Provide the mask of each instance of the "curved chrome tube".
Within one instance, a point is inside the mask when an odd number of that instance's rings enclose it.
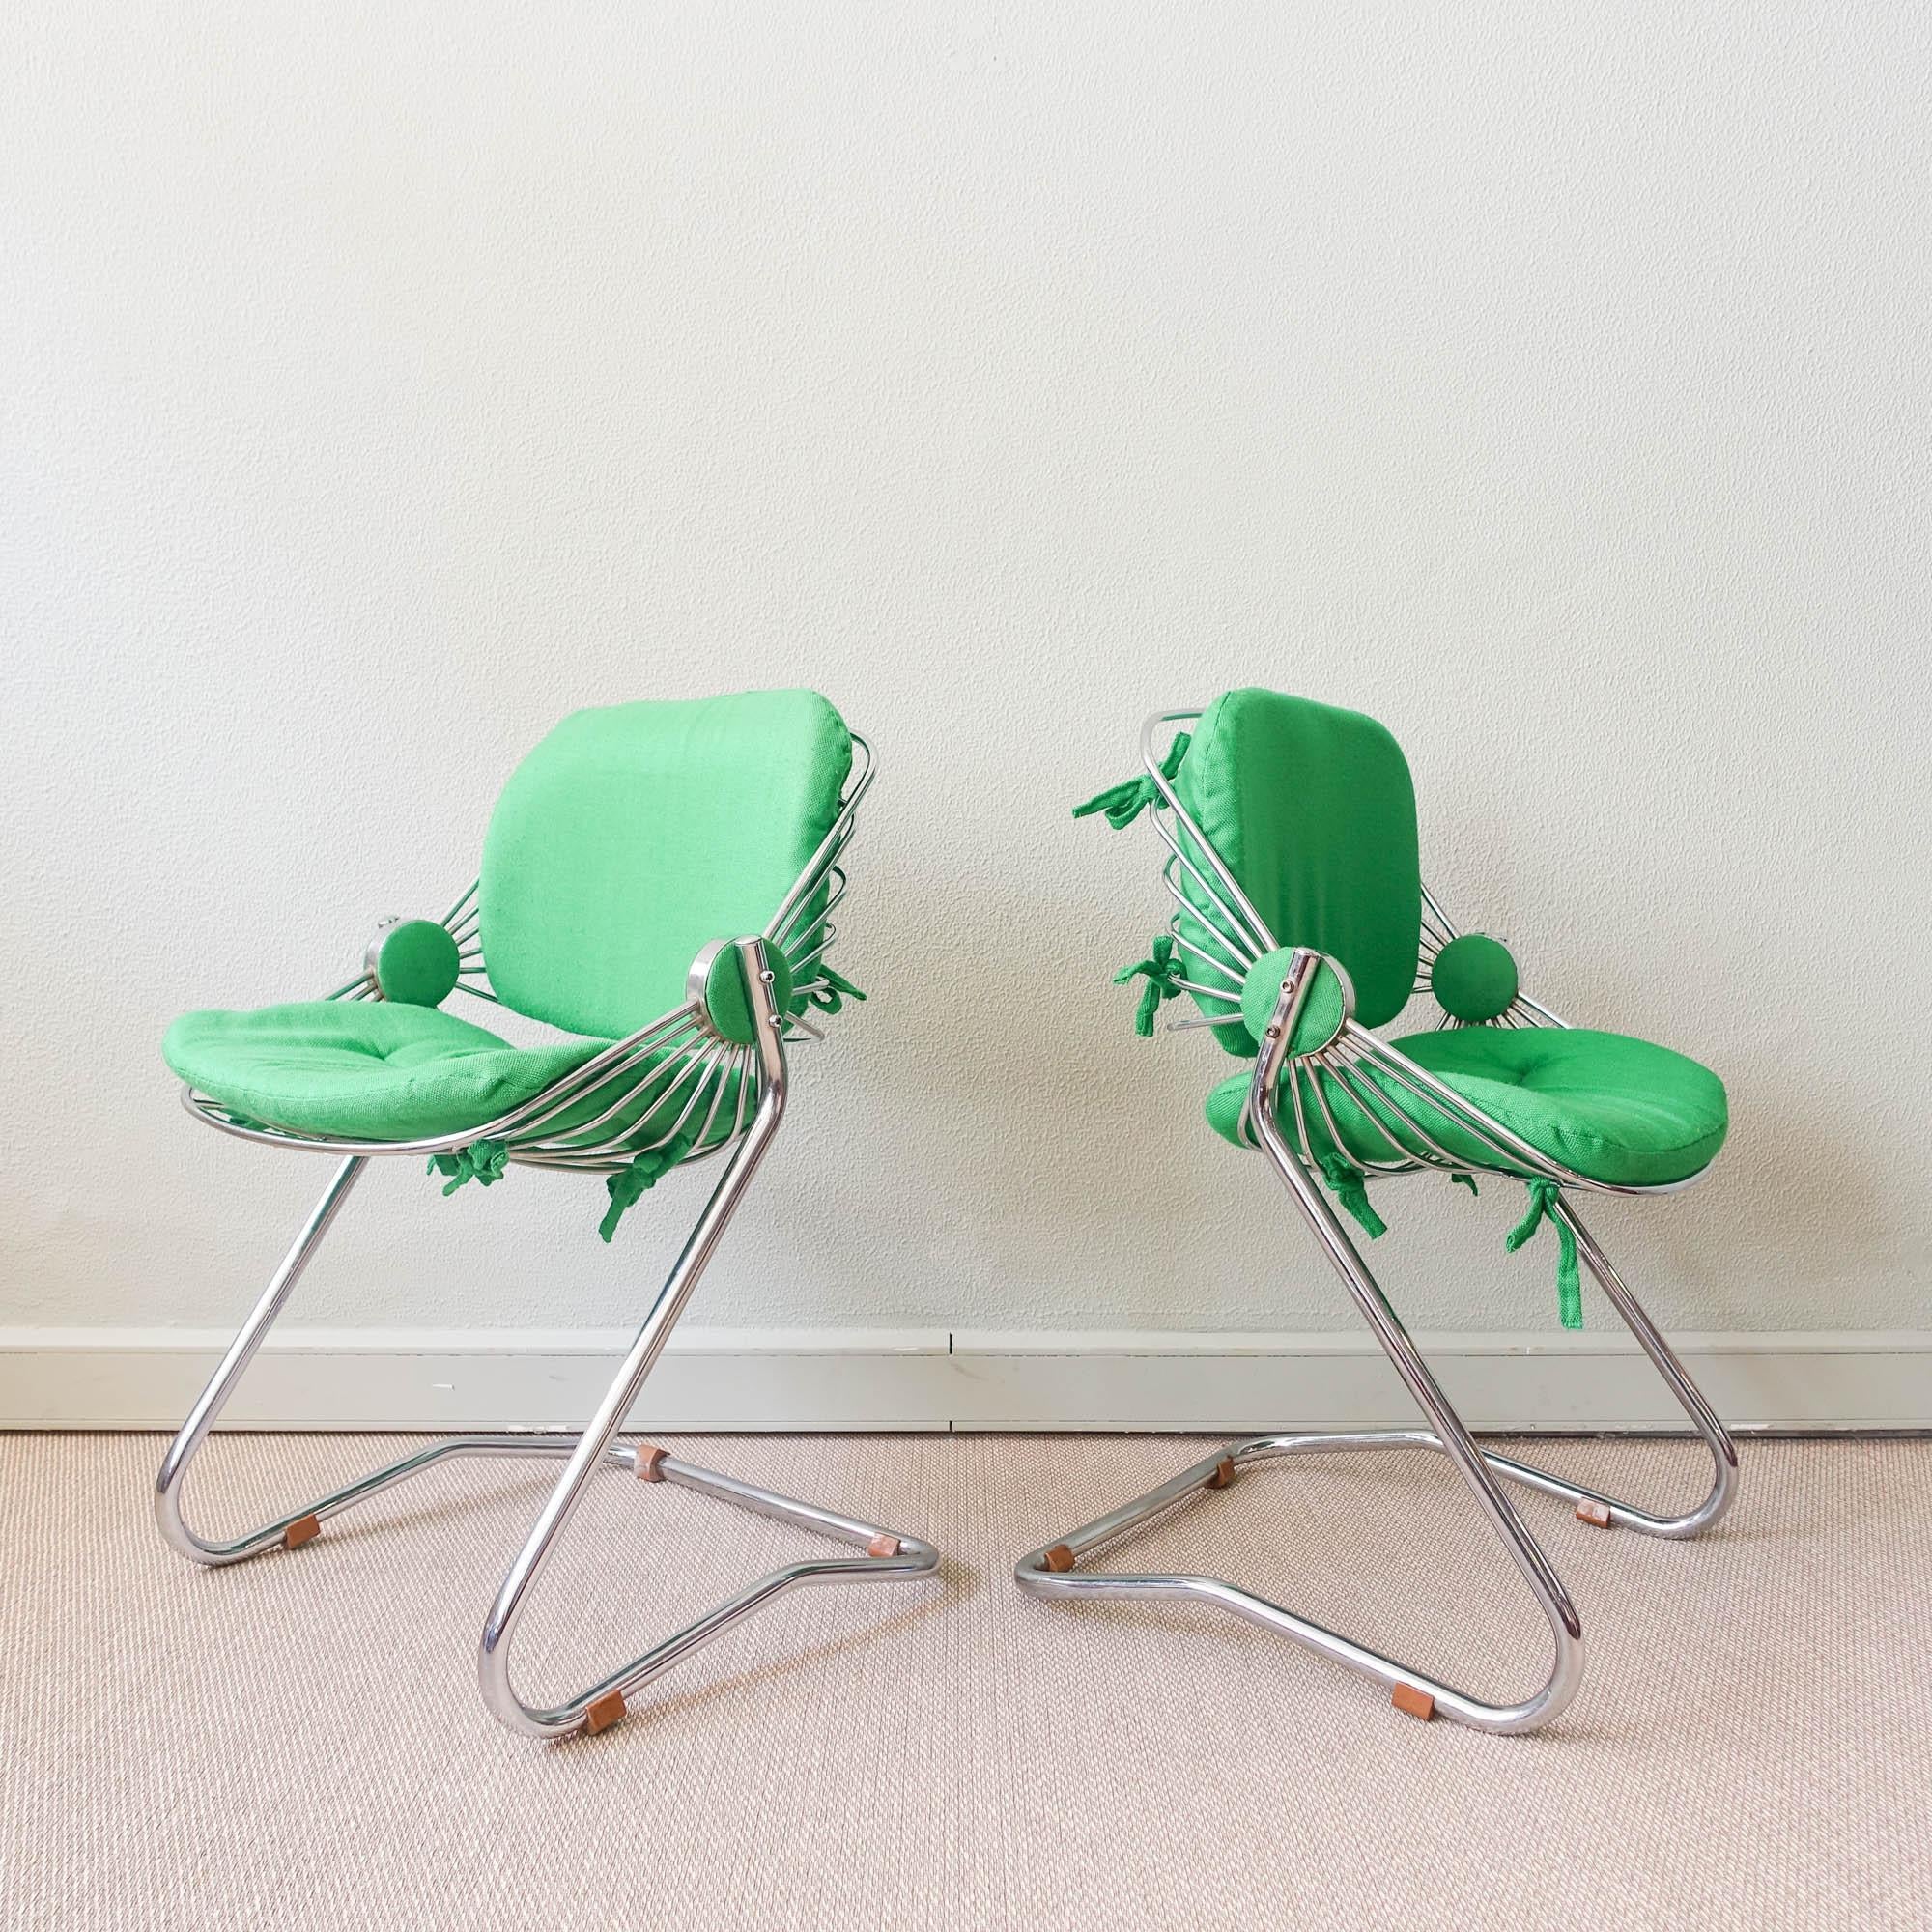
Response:
[[[1388,1686],[1399,1706],[1421,1716],[1441,1715],[1481,1730],[1520,1733],[1547,1725],[1569,1704],[1580,1684],[1584,1660],[1580,1622],[1569,1594],[1498,1485],[1500,1477],[1569,1501],[1585,1521],[1670,1538],[1691,1537],[1718,1520],[1732,1499],[1738,1457],[1728,1435],[1649,1318],[1562,1196],[1557,1208],[1577,1237],[1579,1254],[1683,1407],[1713,1456],[1714,1484],[1702,1503],[1679,1516],[1657,1515],[1477,1445],[1414,1346],[1299,1153],[1284,1134],[1271,1097],[1284,1068],[1286,1045],[1321,955],[1302,948],[1293,954],[1256,1063],[1246,1109],[1258,1141],[1431,1426],[1421,1430],[1256,1435],[1218,1451],[1139,1498],[1020,1558],[1015,1580],[1036,1596],[1076,1598],[1180,1597],[1201,1601],[1279,1634]],[[1205,1490],[1224,1488],[1250,1465],[1291,1455],[1410,1447],[1445,1453],[1453,1462],[1549,1622],[1554,1649],[1548,1676],[1536,1693],[1515,1704],[1488,1703],[1223,1579],[1192,1575],[1079,1572],[1078,1558]],[[1298,1081],[1291,1087],[1300,1120]]]

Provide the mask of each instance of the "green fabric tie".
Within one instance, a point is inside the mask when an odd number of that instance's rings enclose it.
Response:
[[[822,959],[815,968],[818,979],[825,983],[814,987],[806,997],[810,1005],[830,1014],[840,1012],[845,998],[864,1001],[867,996]]]
[[[1323,1178],[1342,1205],[1373,1239],[1386,1233],[1386,1224],[1374,1208],[1366,1193],[1366,1174],[1333,1151],[1320,1156],[1319,1163]]]
[[[1555,1226],[1559,1238],[1557,1280],[1560,1320],[1566,1329],[1581,1329],[1583,1319],[1577,1251],[1575,1233],[1557,1209],[1561,1192],[1558,1182],[1539,1178],[1527,1181],[1529,1206],[1525,1218],[1506,1236],[1505,1248],[1514,1254],[1532,1237],[1540,1222],[1547,1218]]]
[[[446,1198],[472,1179],[487,1187],[502,1177],[507,1169],[508,1145],[500,1140],[483,1139],[450,1153],[434,1154],[429,1157],[426,1172],[440,1172],[451,1178],[441,1191]]]
[[[625,1212],[666,1174],[682,1160],[694,1145],[695,1137],[684,1132],[668,1140],[663,1147],[639,1153],[627,1167],[609,1176],[606,1182],[611,1205],[598,1227],[604,1242],[610,1243]]]
[[[1451,1175],[1452,1183],[1465,1186],[1473,1196],[1479,1196],[1479,1187],[1473,1175],[1465,1172],[1456,1172]]]
[[[1175,941],[1172,935],[1163,933],[1154,939],[1151,957],[1122,969],[1114,976],[1113,984],[1124,984],[1138,975],[1145,978],[1133,1028],[1140,1037],[1151,1037],[1158,1009],[1165,1000],[1179,996],[1181,989],[1176,981],[1179,969],[1173,958]]]
[[[1144,773],[1139,777],[1112,786],[1072,810],[1075,819],[1102,811],[1113,829],[1122,829],[1133,821],[1145,808],[1157,803],[1160,794],[1152,777]],[[1171,781],[1176,776],[1190,742],[1190,734],[1183,732],[1177,735],[1160,767],[1161,776]]]

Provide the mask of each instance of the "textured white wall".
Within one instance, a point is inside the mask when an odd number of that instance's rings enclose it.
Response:
[[[1208,1134],[1198,1102],[1224,1061],[1198,1036],[1137,1043],[1109,972],[1141,953],[1158,912],[1149,838],[1071,823],[1067,805],[1128,771],[1142,713],[1259,681],[1377,713],[1412,754],[1431,878],[1465,920],[1508,934],[1559,1011],[1654,1036],[1720,1068],[1735,1099],[1734,1143],[1704,1189],[1595,1214],[1670,1321],[1704,1328],[1925,1325],[1926,928],[1927,28],[1922,7],[1764,4],[1032,6],[137,5],[29,0],[0,19],[0,351],[7,1111],[2,1322],[221,1322],[248,1297],[326,1172],[195,1129],[156,1052],[177,1009],[310,994],[343,979],[377,915],[440,908],[469,877],[494,789],[526,746],[574,705],[801,680],[829,693],[882,754],[840,962],[876,996],[807,1063],[793,1121],[696,1311],[702,1322],[1310,1328],[1349,1317],[1259,1170]],[[529,1176],[446,1201],[416,1172],[373,1175],[301,1306],[322,1321],[622,1325],[697,1196],[685,1176],[603,1249],[598,1183]],[[1378,1255],[1419,1325],[1509,1328],[1553,1320],[1549,1254],[1500,1255],[1516,1202],[1410,1182]]]

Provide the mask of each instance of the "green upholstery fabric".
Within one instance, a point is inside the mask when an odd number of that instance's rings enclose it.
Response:
[[[1682,1180],[1701,1171],[1718,1154],[1727,1128],[1726,1094],[1717,1075],[1686,1057],[1636,1038],[1585,1029],[1476,1027],[1426,1032],[1394,1041],[1402,1052],[1539,1151],[1590,1179],[1620,1185],[1652,1186]],[[1406,1122],[1416,1122],[1463,1167],[1517,1172],[1428,1102],[1383,1076],[1366,1076],[1389,1101],[1377,1109],[1399,1138]],[[1388,1144],[1347,1093],[1331,1082],[1324,1091],[1350,1161],[1392,1157]],[[1217,1085],[1207,1101],[1208,1118],[1216,1131],[1233,1142],[1250,1079],[1244,1073]],[[1318,1164],[1337,1151],[1305,1084],[1302,1108]],[[1292,1144],[1297,1131],[1285,1085],[1278,1115]]]
[[[707,941],[762,931],[834,822],[853,756],[848,730],[830,703],[815,693],[794,689],[688,701],[645,701],[576,713],[557,725],[522,762],[499,797],[485,841],[480,885],[481,933],[493,989],[511,1008],[575,1033],[619,1037],[681,1003],[693,958]]]
[[[1383,726],[1364,716],[1262,689],[1226,692],[1203,714],[1173,781],[1175,790],[1282,947],[1308,946],[1339,958],[1354,985],[1357,1017],[1365,1026],[1379,1027],[1400,1013],[1411,996],[1417,965],[1421,900],[1417,828],[1412,784],[1403,753]],[[1257,1045],[1244,1025],[1209,1030],[1228,1051],[1252,1057]],[[1203,889],[1182,872],[1179,884],[1202,920],[1226,925]],[[1239,1010],[1238,993],[1225,1001],[1194,996],[1211,1017]],[[1214,952],[1191,917],[1182,915],[1181,936]],[[1211,878],[1206,859],[1188,855]]]
[[[1504,943],[1483,934],[1467,933],[1450,940],[1438,952],[1430,969],[1430,990],[1445,1013],[1463,1021],[1485,1022],[1502,1015],[1516,998],[1520,986],[1516,963]]]
[[[453,990],[460,976],[460,950],[452,934],[438,922],[417,919],[398,922],[382,932],[370,949],[377,982],[385,1001],[438,1007]]]
[[[1333,1041],[1345,1024],[1349,1006],[1342,978],[1331,959],[1321,958],[1316,964],[1293,1027],[1290,1031],[1286,1052],[1293,1056],[1318,1051]],[[1295,948],[1278,948],[1264,955],[1248,970],[1239,1000],[1247,1031],[1259,1042],[1264,1036],[1293,959]]]
[[[397,1003],[344,1000],[287,1004],[249,1011],[196,1010],[177,1019],[164,1037],[163,1054],[173,1072],[204,1094],[253,1120],[303,1133],[380,1141],[404,1141],[440,1136],[482,1125],[537,1094],[608,1044],[592,1038],[523,1050],[439,1009]]]
[[[441,1010],[384,1002],[324,1001],[240,1011],[198,1011],[179,1018],[164,1038],[163,1052],[172,1069],[199,1091],[250,1120],[306,1134],[386,1142],[435,1138],[478,1128],[532,1097],[607,1047],[608,1041],[584,1038],[523,1049]],[[647,1139],[675,1125],[691,1091],[688,1076],[664,1083],[613,1116],[604,1130],[613,1136],[648,1114]],[[592,1120],[613,1105],[619,1090],[615,1079],[574,1101],[548,1125],[557,1132]],[[712,1120],[710,1141],[724,1137],[736,1113],[736,1075],[728,1079]],[[682,1151],[689,1151],[710,1107],[708,1100],[692,1114]],[[441,1171],[458,1176],[454,1156]]]

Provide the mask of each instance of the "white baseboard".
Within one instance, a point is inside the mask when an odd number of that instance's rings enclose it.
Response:
[[[1416,1419],[1405,1389],[1369,1337],[1348,1334],[811,1329],[684,1331],[672,1339],[633,1421],[668,1431],[1179,1431],[1220,1434],[1279,1428],[1407,1426]],[[630,1336],[607,1331],[294,1329],[270,1338],[231,1404],[223,1425],[302,1431],[576,1427],[591,1411]],[[1681,1335],[1673,1344],[1720,1414],[1738,1428],[1889,1429],[1932,1427],[1932,1331]],[[213,1369],[229,1337],[213,1331],[156,1328],[0,1329],[0,1429],[173,1429]],[[1682,1412],[1626,1335],[1461,1333],[1416,1337],[1468,1421],[1478,1428],[1538,1431],[1682,1428]]]

